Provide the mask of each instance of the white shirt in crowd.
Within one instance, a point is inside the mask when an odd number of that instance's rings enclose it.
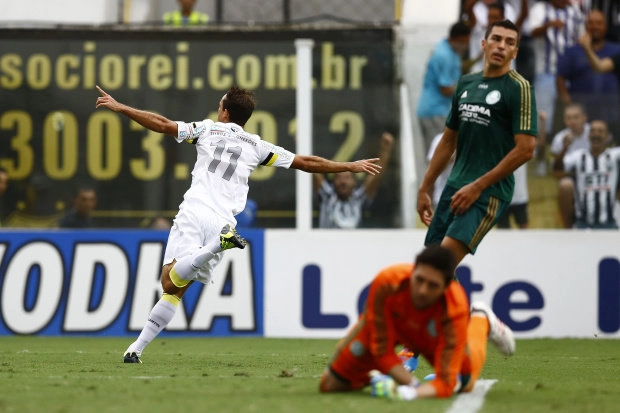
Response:
[[[566,153],[566,155],[578,149],[590,149],[589,136],[590,127],[589,123],[586,123],[583,132],[579,135],[574,137]],[[550,148],[552,154],[556,155],[562,152],[564,143],[563,142],[566,135],[571,133],[571,130],[569,128],[565,128],[554,135]]]

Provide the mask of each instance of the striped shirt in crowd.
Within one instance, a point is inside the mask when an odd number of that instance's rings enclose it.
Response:
[[[589,150],[579,149],[567,154],[564,158],[564,168],[566,172],[572,172],[575,177],[575,214],[577,227],[602,228],[617,228],[617,224],[613,214],[620,177],[620,147],[606,149],[597,157],[593,156]]]
[[[559,28],[551,26],[546,31],[544,36],[535,38],[536,62],[536,73],[541,73],[556,74],[557,65],[559,58],[567,48],[578,43],[579,36],[584,32],[585,15],[578,6],[570,4],[563,8],[556,8],[547,2],[537,2],[531,9],[527,21],[524,26],[524,33],[529,34],[535,29],[551,21],[560,20],[564,23],[563,27]]]

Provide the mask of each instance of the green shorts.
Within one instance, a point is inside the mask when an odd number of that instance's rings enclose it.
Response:
[[[462,242],[468,247],[471,254],[474,254],[478,245],[491,228],[495,225],[498,219],[505,211],[509,207],[509,202],[501,200],[484,192],[481,195],[463,215],[454,215],[450,210],[450,204],[452,196],[459,189],[448,186],[446,186],[441,196],[425,239],[425,245],[440,244],[445,236],[449,236]]]

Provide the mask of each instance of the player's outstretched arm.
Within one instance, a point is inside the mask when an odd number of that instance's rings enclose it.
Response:
[[[95,86],[101,95],[97,99],[95,108],[104,107],[114,112],[120,113],[135,121],[146,128],[156,132],[163,133],[176,137],[178,134],[178,127],[177,123],[165,117],[155,113],[137,109],[121,103],[117,101],[110,95],[98,86]]]
[[[361,172],[367,173],[373,175],[379,173],[382,167],[378,164],[379,158],[364,159],[352,162],[341,162],[333,161],[317,156],[295,155],[294,159],[290,167],[296,169],[311,173],[324,173],[347,172],[347,171],[356,173]]]

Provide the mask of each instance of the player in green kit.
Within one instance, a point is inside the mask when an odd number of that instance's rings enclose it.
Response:
[[[513,171],[532,158],[537,134],[537,112],[533,90],[529,82],[511,68],[511,61],[516,58],[519,44],[519,30],[509,19],[490,24],[482,42],[482,48],[485,60],[483,71],[462,76],[452,97],[452,104],[442,138],[429,164],[418,193],[418,212],[422,222],[429,227],[425,241],[426,245],[439,244],[451,250],[459,262],[469,253],[475,253],[477,246],[511,202],[514,186]],[[436,179],[444,169],[456,150],[456,159],[453,169],[435,211],[432,210],[430,194]]]

